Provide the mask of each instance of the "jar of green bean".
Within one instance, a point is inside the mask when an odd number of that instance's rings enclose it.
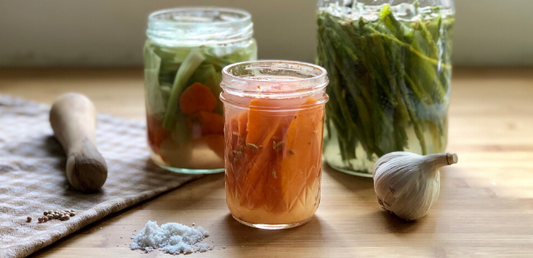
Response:
[[[328,71],[330,82],[327,93],[330,97],[326,110],[326,126],[324,148],[324,155],[328,164],[337,170],[356,175],[371,177],[374,163],[378,158],[387,153],[397,151],[406,151],[422,154],[440,153],[445,150],[447,141],[448,111],[452,66],[451,61],[454,20],[454,5],[452,0],[320,0],[318,6],[318,63]]]

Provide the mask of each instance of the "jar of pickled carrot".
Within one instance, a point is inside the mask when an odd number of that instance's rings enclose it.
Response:
[[[224,138],[223,133],[224,123],[222,102],[217,98],[220,93],[221,71],[226,65],[256,59],[257,53],[256,41],[253,37],[253,24],[249,13],[241,10],[215,7],[188,7],[157,11],[151,14],[148,19],[147,40],[144,47],[145,81],[147,124],[148,141],[151,151],[151,159],[160,166],[175,172],[194,174],[224,172]]]
[[[226,202],[233,217],[238,221],[249,226],[267,229],[279,229],[295,227],[308,222],[313,216],[320,202],[320,192],[322,161],[323,124],[325,105],[329,98],[325,91],[328,81],[327,72],[322,67],[306,63],[286,61],[253,61],[229,65],[222,70],[223,77],[221,85],[223,91],[220,98],[224,104],[225,126],[225,134]]]

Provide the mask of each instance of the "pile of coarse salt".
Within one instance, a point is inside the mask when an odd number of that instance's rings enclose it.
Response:
[[[215,246],[200,242],[209,236],[209,232],[200,226],[196,228],[183,225],[179,223],[168,223],[164,224],[159,227],[156,222],[148,221],[143,229],[136,235],[132,235],[133,242],[130,246],[131,250],[140,249],[149,252],[158,249],[166,253],[173,254],[179,254],[181,253],[188,254],[196,252],[205,252],[213,249]]]

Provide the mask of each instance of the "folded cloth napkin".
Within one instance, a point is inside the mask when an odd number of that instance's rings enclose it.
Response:
[[[69,187],[65,174],[65,158],[61,147],[54,137],[48,119],[50,107],[0,94],[0,258],[24,257],[108,215],[175,188],[199,176],[177,174],[159,168],[149,160],[149,152],[146,142],[145,123],[125,120],[107,115],[98,115],[96,137],[97,147],[106,160],[108,167],[108,178],[100,192],[89,194],[78,193]],[[75,210],[77,214],[66,221],[54,220],[44,223],[38,223],[38,217],[43,216],[43,210]],[[28,216],[33,218],[32,222],[25,222]]]

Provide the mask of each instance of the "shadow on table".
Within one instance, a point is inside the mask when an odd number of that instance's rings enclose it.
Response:
[[[374,214],[381,220],[384,227],[391,233],[398,234],[411,233],[415,232],[419,229],[421,225],[425,224],[428,222],[423,219],[416,221],[406,221],[394,215],[382,210],[382,211],[377,212],[381,214]]]
[[[329,176],[355,195],[346,198],[351,201],[353,200],[349,198],[356,198],[352,201],[360,201],[359,205],[368,205],[368,207],[376,207],[372,209],[379,208],[373,188],[373,179],[351,175],[338,171],[326,164],[323,170]],[[417,221],[406,221],[381,209],[374,213],[368,214],[370,216],[363,218],[357,218],[360,220],[365,220],[369,223],[375,223],[382,228],[375,228],[376,232],[383,232],[383,231],[395,234],[402,234],[415,232],[423,227],[425,231],[429,228],[435,227],[435,221],[424,218]],[[355,205],[353,209],[357,209]]]
[[[219,205],[225,206],[224,183],[224,173],[218,173],[216,174],[204,175],[198,178],[188,182],[175,189],[171,190],[156,197],[162,200],[171,199],[173,204],[171,207],[165,207],[161,206],[163,209],[175,211],[184,211],[193,209],[200,209],[206,205],[212,206],[214,200]],[[146,208],[151,207],[155,203],[147,202],[143,202],[139,207]]]
[[[352,175],[347,174],[336,170],[331,167],[326,163],[323,168],[323,172],[327,173],[333,179],[341,184],[348,189],[353,191],[373,189],[373,178],[368,178]]]
[[[235,247],[244,247],[242,252],[249,252],[259,248],[264,251],[265,246],[271,246],[276,244],[283,245],[284,243],[291,242],[300,246],[304,243],[311,243],[315,246],[328,245],[321,234],[328,230],[329,225],[316,215],[306,224],[295,228],[278,230],[268,230],[253,228],[242,224],[238,222],[229,214],[223,218],[221,222],[223,224],[224,232],[227,232],[227,237],[231,239],[229,242],[239,246]]]

